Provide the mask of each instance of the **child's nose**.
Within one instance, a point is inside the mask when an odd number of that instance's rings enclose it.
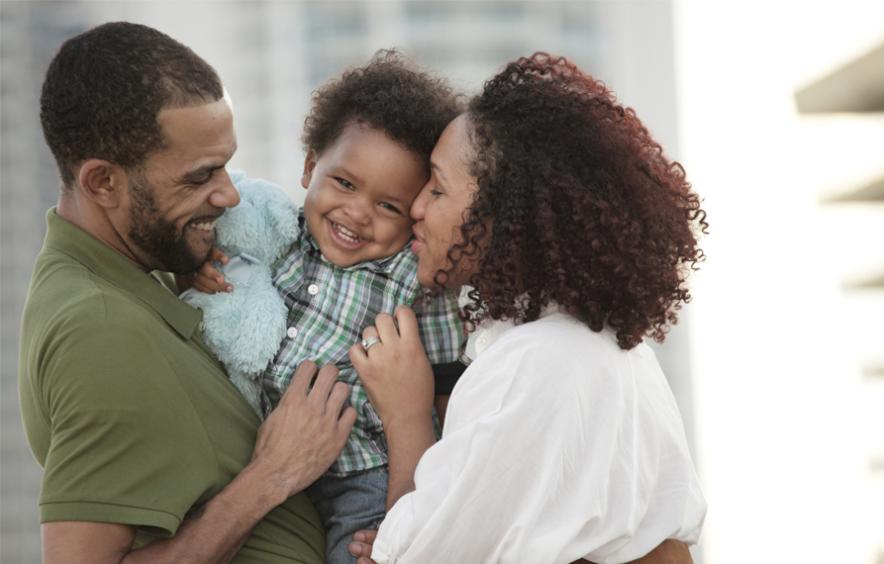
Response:
[[[364,224],[369,222],[370,216],[369,204],[362,202],[351,202],[349,206],[346,209],[347,215],[355,222]]]

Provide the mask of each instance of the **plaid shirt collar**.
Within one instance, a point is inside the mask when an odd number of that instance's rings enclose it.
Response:
[[[333,264],[324,257],[318,244],[313,236],[307,227],[306,220],[303,207],[300,207],[298,217],[299,227],[304,236],[300,237],[296,244],[300,244],[302,252],[307,256],[315,256],[328,265],[346,271],[366,270],[375,273],[390,274],[396,266],[396,259],[399,253],[403,249],[398,250],[390,256],[357,263],[348,267],[339,267]],[[403,248],[407,247],[412,243],[413,236],[410,236]]]

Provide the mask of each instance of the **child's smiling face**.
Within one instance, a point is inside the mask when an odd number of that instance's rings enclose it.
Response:
[[[326,259],[340,267],[348,267],[358,263],[390,256],[401,250],[411,235],[412,221],[409,215],[410,206],[428,178],[427,166],[418,155],[391,139],[382,131],[353,121],[346,126],[336,140],[318,155],[308,150],[301,185],[308,190],[304,210],[308,228]]]

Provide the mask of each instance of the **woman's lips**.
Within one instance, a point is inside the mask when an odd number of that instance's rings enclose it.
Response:
[[[414,254],[418,254],[425,246],[424,239],[413,226],[412,230],[414,235],[414,239],[411,245],[411,248]]]

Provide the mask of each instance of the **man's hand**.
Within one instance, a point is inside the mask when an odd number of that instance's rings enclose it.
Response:
[[[669,538],[659,545],[652,552],[637,560],[628,564],[692,564],[692,558],[686,544]],[[377,564],[370,558],[372,551],[373,543],[377,535],[377,530],[359,530],[353,536],[353,541],[348,546],[349,553],[358,559],[356,564]],[[583,559],[571,564],[593,564]]]
[[[42,525],[44,560],[45,564],[158,564],[186,562],[196,564],[224,564],[233,559],[254,526],[272,509],[308,486],[328,468],[341,451],[357,415],[351,407],[341,410],[349,392],[346,384],[336,383],[337,369],[331,366],[321,369],[311,390],[307,390],[317,371],[316,364],[305,362],[297,369],[291,384],[276,410],[272,412],[259,431],[252,461],[224,490],[208,502],[198,516],[187,518],[173,538],[155,541],[137,550],[130,550],[136,529],[125,525],[83,522],[53,522]]]
[[[336,382],[338,370],[332,365],[323,366],[318,373],[315,363],[307,361],[301,364],[296,371],[291,383],[278,405],[264,423],[259,431],[250,467],[258,469],[280,488],[281,502],[307,487],[327,470],[342,450],[356,418],[356,412],[352,407],[342,408],[350,393],[347,384]]]
[[[671,539],[667,539],[646,555],[639,559],[632,561],[627,564],[692,564],[693,560],[687,545],[683,542]],[[573,564],[593,564],[584,559],[571,563]]]

